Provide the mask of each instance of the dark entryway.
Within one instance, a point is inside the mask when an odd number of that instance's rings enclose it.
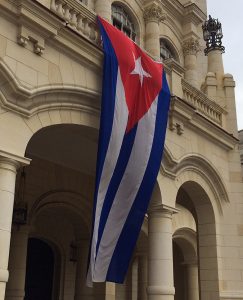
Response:
[[[52,248],[45,242],[39,239],[34,238],[30,238],[28,242],[27,263],[26,271],[25,294],[25,300],[52,300],[52,296],[54,268],[54,254]]]

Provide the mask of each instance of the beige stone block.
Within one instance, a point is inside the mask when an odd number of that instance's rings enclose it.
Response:
[[[217,291],[218,289],[218,281],[216,280],[202,280],[201,283],[201,289],[205,291]],[[205,299],[207,299],[206,297]]]
[[[200,246],[215,246],[217,242],[216,239],[215,235],[201,236],[199,234],[199,242]]]
[[[37,86],[37,72],[33,69],[19,62],[17,62],[16,76],[21,80],[26,83],[34,87]]]
[[[44,111],[39,113],[38,112],[38,116],[42,125],[42,127],[46,127],[51,125],[52,123],[50,118],[49,113],[48,111]]]
[[[71,112],[68,110],[60,109],[61,122],[64,123],[72,123],[71,120]]]
[[[0,115],[7,112],[7,110],[0,106]]]
[[[71,110],[71,122],[74,124],[80,124],[81,117],[80,115],[80,111]]]
[[[85,74],[85,68],[79,64],[75,62],[72,62],[71,64],[73,69],[74,79],[76,85],[78,86],[82,86],[86,87],[87,85]]]
[[[222,275],[223,279],[228,281],[232,280],[230,281],[236,281],[241,280],[241,271],[239,270],[223,270]]]
[[[83,112],[81,112],[81,124],[95,128],[99,129],[99,117],[98,117],[95,115],[87,114]]]
[[[48,76],[45,75],[39,72],[38,73],[38,80],[37,78],[38,82],[38,86],[40,87],[41,86],[45,86],[50,84]]]
[[[85,72],[87,87],[88,88],[96,91],[101,92],[102,82],[102,78],[101,74],[98,74],[93,71],[86,69]]]
[[[0,190],[0,204],[1,208],[0,219],[0,232],[1,230],[6,231],[11,231],[12,220],[12,216],[13,206],[14,197],[13,193],[8,192]]]
[[[18,116],[10,112],[3,114],[0,115],[0,128],[1,146],[5,151],[9,151],[11,153],[17,154],[21,156],[24,156],[26,146],[33,133],[20,116]]]
[[[0,57],[2,57],[2,58],[6,55],[7,39],[1,35],[0,36]]]
[[[3,60],[9,68],[15,75],[17,67],[17,62],[16,60],[11,58],[7,56],[6,55],[3,59]]]
[[[218,266],[217,258],[213,257],[215,258],[208,258],[210,257],[202,258],[200,256],[200,266],[201,270],[214,270],[219,267]]]
[[[0,230],[0,265],[0,269],[7,270],[8,266],[9,249],[10,241],[10,232],[8,231]]]
[[[4,36],[5,37],[10,40],[15,41],[16,41],[16,37],[18,32],[17,26],[11,22],[9,22],[6,18],[2,17],[0,19],[0,35]]]
[[[25,65],[36,71],[40,72],[46,75],[48,75],[48,61],[47,61],[40,56],[36,55],[32,50],[29,50],[24,47],[22,47],[19,45],[8,40],[7,46],[6,53],[8,56]]]
[[[218,252],[219,256],[219,257],[224,258],[229,258],[233,257],[235,258],[239,258],[239,247],[221,247],[219,253]]]
[[[217,280],[218,276],[217,271],[215,270],[201,270],[200,273],[200,279],[203,280]]]
[[[51,110],[50,109],[49,114],[52,124],[58,124],[62,123],[61,118],[60,112],[58,108],[57,110]]]
[[[215,246],[214,247],[212,246],[203,246],[201,247],[200,245],[200,257],[203,258],[216,258],[217,256],[217,250]]]
[[[243,236],[243,224],[239,224],[238,226],[237,224],[238,234],[239,236]]]
[[[45,46],[45,51],[43,53],[42,57],[51,63],[52,63],[58,66],[60,61],[60,52],[55,49],[50,45],[49,46],[48,41],[46,41]]]
[[[5,163],[0,161],[0,191],[5,191],[11,193],[9,194],[14,194],[15,185],[15,181],[16,171],[14,166],[10,165],[7,164],[9,163]]]
[[[60,70],[58,66],[50,62],[49,61],[48,68],[48,78],[50,83],[53,84],[62,84],[62,78]]]
[[[230,174],[229,172],[230,176],[229,178],[231,182],[242,182],[242,173],[240,172],[230,172]]]
[[[227,235],[229,236],[224,236],[223,238],[225,247],[226,246],[234,246],[238,247],[240,246],[240,242],[239,237],[238,235],[234,236],[236,235]]]
[[[60,54],[60,61],[59,68],[61,73],[62,79],[64,84],[74,84],[75,82],[74,78],[73,69],[71,63],[71,59],[66,56],[62,54]]]
[[[42,129],[42,125],[39,118],[37,114],[34,115],[29,118],[23,118],[24,121],[33,133],[37,132],[41,127]]]

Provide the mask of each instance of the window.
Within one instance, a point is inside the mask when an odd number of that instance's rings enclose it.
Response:
[[[135,27],[129,16],[121,6],[117,5],[112,5],[112,21],[114,26],[125,33],[126,35],[134,41],[135,41],[136,34],[135,31]]]
[[[160,57],[162,61],[163,61],[169,58],[174,58],[174,56],[171,50],[171,48],[166,41],[167,40],[160,39]]]

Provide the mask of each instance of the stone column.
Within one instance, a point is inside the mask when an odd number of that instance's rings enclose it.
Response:
[[[15,225],[12,231],[11,242],[10,254],[9,263],[9,280],[7,284],[5,300],[23,300],[25,295],[25,282],[26,268],[27,250],[28,242],[29,226],[20,226],[18,229]]]
[[[198,77],[197,75],[198,71],[197,66],[197,53],[198,53],[200,49],[198,40],[197,40],[193,38],[188,38],[190,39],[185,40],[183,44],[183,50],[185,61],[185,79],[194,86],[197,87],[199,87]]]
[[[77,259],[76,272],[75,291],[75,295],[74,300],[93,300],[93,288],[90,288],[86,286],[86,282],[87,264],[88,255],[89,247],[89,241],[86,239],[82,240],[77,241]]]
[[[149,241],[148,264],[148,300],[173,300],[175,292],[173,278],[173,270],[172,235],[172,210],[165,208],[161,205],[153,207],[149,210],[148,235]]]
[[[222,53],[221,50],[217,49],[212,49],[208,54],[208,72],[212,72],[215,73],[217,81],[218,86],[221,87],[223,86],[224,68],[223,65]]]
[[[146,49],[155,59],[160,60],[160,40],[159,25],[160,21],[164,20],[165,19],[165,15],[162,11],[162,9],[159,3],[153,2],[153,3],[146,7],[145,8],[144,13],[144,17],[146,25],[145,40],[145,47]]]
[[[147,277],[148,268],[147,267],[147,255],[145,254],[141,255],[139,255],[138,268],[138,299],[141,300],[147,300],[147,286],[148,282]]]
[[[95,12],[101,17],[105,19],[109,22],[111,22],[111,0],[96,0],[95,3]]]
[[[21,165],[16,161],[12,159],[0,156],[0,300],[5,300],[5,290],[9,275],[8,269],[8,265],[10,244],[11,228],[12,222],[12,218],[14,199],[16,172],[17,168]]]
[[[198,274],[198,265],[196,261],[191,261],[193,262],[185,262],[185,264],[187,271],[187,299],[190,300],[199,300],[199,293]]]

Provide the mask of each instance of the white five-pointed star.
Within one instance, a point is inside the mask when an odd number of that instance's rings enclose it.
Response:
[[[151,75],[144,70],[141,63],[141,56],[136,59],[134,55],[135,54],[133,54],[135,65],[134,70],[129,74],[135,75],[139,75],[139,77],[141,85],[142,87],[143,82],[143,78],[146,77],[151,77]]]

